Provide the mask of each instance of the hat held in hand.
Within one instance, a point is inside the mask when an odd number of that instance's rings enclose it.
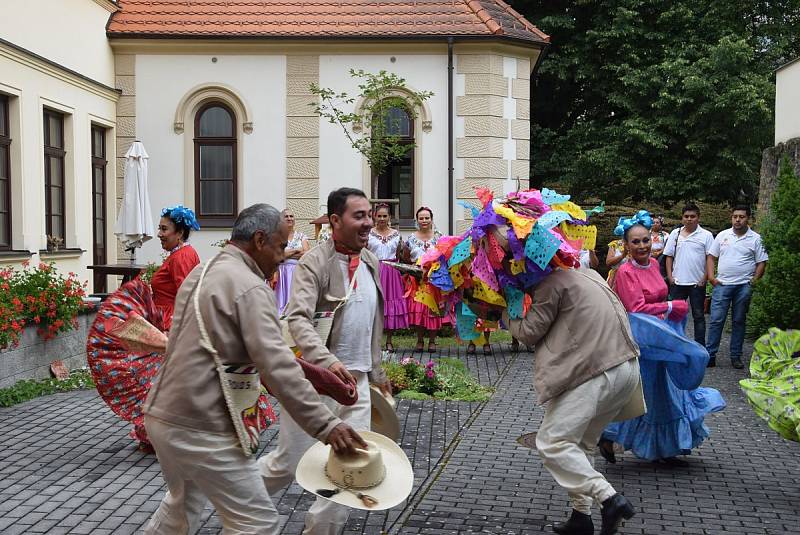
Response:
[[[357,455],[337,455],[331,447],[318,442],[307,451],[300,460],[296,473],[297,482],[306,490],[317,495],[345,506],[367,510],[383,510],[396,506],[408,497],[413,487],[413,472],[410,462],[403,451],[395,442],[380,434],[367,431],[358,431],[369,447],[366,449],[359,449]]]
[[[370,385],[371,403],[371,430],[385,436],[392,440],[396,441],[400,436],[400,425],[395,409],[396,403],[391,395],[384,395],[382,391],[375,385]]]

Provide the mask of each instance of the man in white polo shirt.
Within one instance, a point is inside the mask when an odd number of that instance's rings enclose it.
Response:
[[[711,317],[707,349],[711,358],[708,367],[716,366],[716,354],[719,348],[722,333],[729,309],[732,305],[732,321],[733,325],[730,343],[730,355],[733,368],[740,369],[744,367],[741,359],[745,329],[745,323],[752,292],[751,283],[763,276],[768,256],[761,242],[761,237],[749,227],[750,208],[746,206],[736,206],[732,213],[732,228],[721,231],[717,236],[707,258],[707,278],[714,287],[711,304]],[[715,277],[715,261],[718,257],[719,260]]]
[[[682,215],[683,226],[671,232],[663,253],[666,257],[666,272],[670,287],[670,299],[689,299],[694,325],[694,340],[705,346],[705,317],[704,310],[706,275],[706,259],[714,240],[712,234],[699,225],[700,211],[697,205],[690,202],[683,208]]]

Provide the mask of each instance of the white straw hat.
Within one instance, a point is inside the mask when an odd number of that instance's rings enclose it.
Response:
[[[396,403],[391,395],[385,396],[378,387],[371,385],[370,389],[371,397],[371,430],[387,437],[396,442],[400,436],[400,426],[395,409]]]
[[[394,441],[380,434],[368,431],[358,431],[359,435],[367,442],[369,448],[354,456],[342,456],[334,454],[330,446],[318,442],[303,455],[296,470],[296,481],[307,491],[342,505],[354,508],[368,510],[382,510],[391,508],[406,500],[413,487],[413,470],[407,457],[403,451]]]

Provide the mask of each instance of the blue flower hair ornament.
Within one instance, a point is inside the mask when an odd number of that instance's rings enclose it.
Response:
[[[623,236],[628,229],[637,224],[644,226],[648,230],[652,227],[653,221],[650,213],[646,210],[640,210],[633,216],[629,218],[621,217],[619,218],[618,223],[614,230],[613,234],[616,236]]]
[[[167,217],[177,224],[179,224],[191,230],[195,231],[201,229],[196,219],[194,211],[179,204],[175,206],[162,209],[161,213],[161,217]]]

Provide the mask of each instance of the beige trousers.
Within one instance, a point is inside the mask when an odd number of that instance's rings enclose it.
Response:
[[[268,492],[272,494],[294,482],[296,469],[300,458],[317,441],[305,433],[286,411],[280,414],[280,426],[277,448],[258,460],[261,475]],[[332,412],[356,430],[369,430],[371,425],[371,409],[369,381],[365,372],[350,372],[357,380],[358,401],[352,406],[343,406],[327,396],[319,396]],[[349,515],[349,508],[318,497],[306,515],[304,535],[336,535],[341,531]]]
[[[279,533],[279,516],[260,476],[255,458],[245,456],[235,434],[210,433],[172,425],[154,417],[146,416],[145,423],[148,435],[155,449],[168,490],[158,509],[144,530],[146,535],[179,535],[196,532],[207,498],[213,504],[222,522],[224,535],[242,535],[246,534],[273,535]]]
[[[633,358],[550,400],[547,404],[544,417],[536,438],[536,446],[545,467],[560,486],[567,490],[574,509],[589,515],[593,501],[600,503],[617,493],[603,475],[594,469],[594,450],[604,429],[620,412],[630,399],[640,380],[638,359]]]

